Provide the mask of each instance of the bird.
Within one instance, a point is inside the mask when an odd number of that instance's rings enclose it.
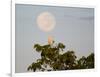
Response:
[[[53,43],[53,37],[52,36],[48,36],[48,44],[52,45],[51,44]]]

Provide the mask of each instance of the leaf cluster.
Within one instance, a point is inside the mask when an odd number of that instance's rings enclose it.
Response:
[[[41,59],[37,59],[37,61],[32,63],[27,69],[28,71],[31,70],[35,72],[36,70],[45,71],[50,71],[54,70],[52,71],[61,70],[66,70],[77,69],[81,69],[94,68],[94,53],[91,53],[88,57],[84,57],[84,56],[78,60],[77,61],[77,56],[76,56],[74,51],[64,51],[65,47],[66,46],[62,43],[58,43],[58,44],[53,43],[52,45],[48,44],[46,45],[35,44],[33,48],[38,52],[41,54]]]

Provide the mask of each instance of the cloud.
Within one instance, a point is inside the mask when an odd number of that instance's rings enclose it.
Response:
[[[87,20],[93,20],[94,18],[94,16],[88,16],[86,17],[81,17],[78,19]]]

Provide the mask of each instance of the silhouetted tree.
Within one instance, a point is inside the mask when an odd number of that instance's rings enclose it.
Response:
[[[27,69],[29,72],[29,70],[34,71],[38,70],[43,71],[49,71],[56,70],[54,71],[59,70],[64,70],[79,69],[94,68],[94,55],[93,53],[88,56],[87,58],[83,56],[83,57],[78,60],[76,60],[77,57],[76,56],[74,52],[75,51],[70,51],[64,52],[65,47],[66,46],[62,43],[55,44],[54,41],[52,45],[49,44],[45,45],[43,45],[43,46],[39,44],[35,44],[34,47],[34,49],[41,54],[41,58],[39,59],[37,59],[37,61],[32,63]]]
[[[94,68],[94,53],[91,53],[87,58],[86,62],[87,66],[87,68]]]

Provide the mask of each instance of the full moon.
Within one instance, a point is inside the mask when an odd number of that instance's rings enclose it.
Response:
[[[41,30],[47,32],[48,32],[54,29],[56,23],[55,18],[50,12],[43,12],[39,14],[37,18],[37,24],[40,29]]]

